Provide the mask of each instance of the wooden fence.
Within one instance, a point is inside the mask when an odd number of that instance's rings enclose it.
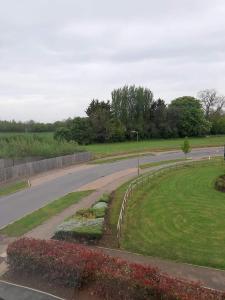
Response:
[[[150,183],[151,178],[152,178],[157,175],[161,174],[168,170],[173,169],[175,169],[182,166],[187,163],[181,162],[183,163],[178,163],[171,165],[163,166],[159,166],[156,170],[152,171],[149,173],[138,177],[130,183],[124,195],[118,220],[117,227],[117,236],[118,244],[120,247],[120,243],[122,231],[122,225],[124,220],[126,207],[127,205],[128,200],[130,200],[132,196],[134,191],[142,187],[147,183]]]
[[[86,152],[82,152],[78,153],[75,153],[75,154],[58,157],[57,157],[30,162],[5,168],[0,168],[0,184],[5,183],[10,181],[14,181],[25,178],[27,179],[32,176],[37,174],[55,169],[57,169],[81,163],[86,162],[92,159],[93,157],[92,153]]]

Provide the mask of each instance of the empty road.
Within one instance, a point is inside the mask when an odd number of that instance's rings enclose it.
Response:
[[[136,167],[137,165],[137,158],[133,158],[129,159],[123,160],[112,163],[108,163],[96,165],[90,165],[90,168],[85,168],[87,169],[77,171],[75,170],[70,173],[43,183],[25,190],[23,190],[11,195],[0,197],[0,228],[47,204],[48,203],[71,192],[84,185],[100,178],[114,173],[120,171]],[[150,156],[140,157],[140,163],[154,162],[181,158],[185,155],[180,151],[169,152],[159,153],[154,156]],[[199,158],[207,156],[214,156],[223,155],[223,148],[211,148],[197,149],[192,151],[189,156],[195,158]]]

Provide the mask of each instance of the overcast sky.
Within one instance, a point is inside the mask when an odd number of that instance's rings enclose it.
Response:
[[[52,121],[85,114],[84,111],[91,99],[96,98],[106,100],[111,98],[111,91],[126,84],[132,84],[146,86],[153,91],[155,98],[162,97],[167,103],[176,97],[184,95],[196,95],[199,90],[207,88],[215,88],[221,93],[225,93],[225,0],[112,0],[0,0],[0,119]]]

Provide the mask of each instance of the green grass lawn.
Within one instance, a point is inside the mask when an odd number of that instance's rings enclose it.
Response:
[[[22,181],[18,182],[10,184],[5,185],[0,187],[0,197],[3,196],[5,196],[16,192],[20,190],[24,189],[28,187],[28,185],[27,181]]]
[[[169,160],[161,161],[153,162],[142,164],[140,166],[141,169],[151,168],[152,167],[166,164],[179,162],[186,161],[186,159],[175,159],[173,160]]]
[[[177,170],[166,171],[165,174],[156,176],[149,185],[135,192],[127,207],[125,222],[123,226],[122,240],[121,243],[122,248],[147,255],[155,256],[188,263],[225,269],[225,194],[214,189],[214,182],[218,176],[225,173],[225,166],[222,160],[215,160],[210,162],[204,162],[196,163],[182,167]],[[111,222],[115,225],[117,221],[122,197],[125,190],[125,185],[117,189],[114,208],[111,211]]]
[[[136,141],[132,142],[115,143],[105,144],[94,144],[85,146],[86,150],[93,152],[97,157],[101,157],[110,156],[129,153],[141,152],[154,151],[165,150],[180,149],[182,143],[183,143],[184,139],[178,138],[180,139],[166,139],[168,140],[160,139],[154,139],[145,141],[141,141],[137,143]],[[189,141],[192,148],[199,147],[224,146],[225,140],[225,135],[221,136],[214,136],[199,138],[190,138]]]
[[[22,235],[26,233],[44,222],[53,216],[59,213],[65,209],[73,204],[77,203],[79,201],[84,197],[90,194],[93,191],[84,191],[80,192],[76,192],[70,193],[63,197],[58,199],[35,211],[31,213],[0,230],[0,234],[3,234],[12,237],[17,237]]]

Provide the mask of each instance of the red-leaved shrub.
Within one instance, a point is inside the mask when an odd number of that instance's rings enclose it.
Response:
[[[132,264],[127,261],[105,255],[101,251],[93,250],[86,246],[51,240],[47,241],[30,239],[21,239],[12,243],[8,248],[8,262],[11,271],[16,271],[24,272],[28,274],[35,274],[42,275],[46,280],[51,281],[68,286],[78,287],[86,283],[92,282],[94,292],[104,299],[128,300],[142,300],[146,299],[163,300],[225,300],[225,294],[221,292],[208,289],[202,287],[198,284],[173,278],[166,274],[162,274],[155,268],[138,264]]]
[[[97,270],[106,260],[107,256],[98,251],[94,251],[87,247],[81,245],[52,240],[39,240],[23,238],[14,242],[8,246],[7,252],[8,256],[8,262],[11,270],[18,272],[22,271],[27,274],[32,273],[41,275],[45,279],[59,283],[68,286],[80,286],[94,277]]]

